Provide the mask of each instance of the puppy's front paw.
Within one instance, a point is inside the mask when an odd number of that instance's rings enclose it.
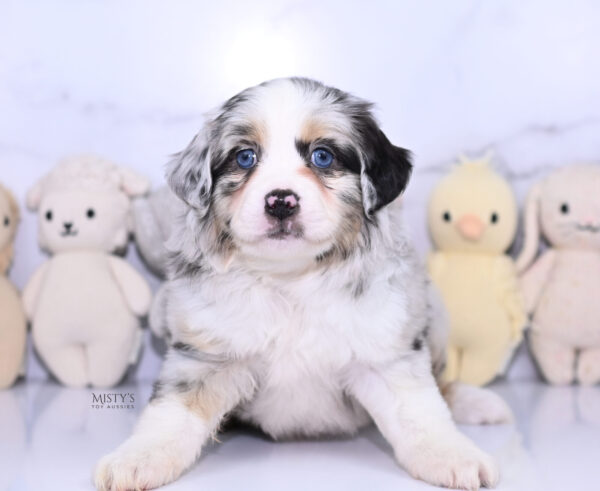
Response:
[[[478,490],[482,487],[494,488],[499,479],[499,471],[493,459],[460,434],[460,438],[456,438],[454,442],[431,440],[428,445],[424,444],[416,451],[403,463],[407,471],[414,477],[435,485],[456,489],[473,490]]]
[[[157,488],[174,480],[183,472],[184,468],[177,460],[177,455],[169,455],[168,451],[155,446],[136,449],[131,446],[125,446],[102,458],[97,465],[94,472],[94,484],[99,491],[116,491],[145,490]]]

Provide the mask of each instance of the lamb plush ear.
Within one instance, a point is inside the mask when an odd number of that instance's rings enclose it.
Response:
[[[540,238],[540,221],[539,212],[542,183],[539,182],[533,186],[528,195],[526,201],[524,217],[524,242],[523,247],[516,261],[516,268],[518,273],[521,273],[527,269],[537,254]]]
[[[363,195],[363,204],[366,214],[369,218],[377,211],[397,198],[404,190],[408,182],[412,168],[410,151],[393,145],[379,128],[373,118],[369,116],[364,122],[360,131],[362,142],[361,141],[362,152],[361,184]]]
[[[150,191],[151,183],[146,177],[127,168],[119,168],[118,172],[121,182],[121,189],[131,198],[145,195]]]
[[[200,216],[204,216],[207,212],[210,204],[210,198],[212,191],[212,180],[210,164],[211,154],[208,142],[208,123],[203,129],[190,143],[185,149],[174,156],[167,166],[166,178],[170,188],[177,197],[199,212]]]
[[[30,188],[26,195],[26,204],[27,208],[31,211],[35,211],[39,208],[42,196],[42,192],[43,178],[35,183],[33,187]]]

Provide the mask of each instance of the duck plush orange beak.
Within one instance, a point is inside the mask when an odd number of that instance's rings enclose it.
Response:
[[[479,240],[483,234],[484,229],[484,225],[481,219],[475,215],[469,214],[468,215],[464,215],[456,222],[456,226],[461,236],[467,240],[474,242]]]

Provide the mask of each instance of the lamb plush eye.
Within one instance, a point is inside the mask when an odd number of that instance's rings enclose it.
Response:
[[[312,153],[311,158],[311,162],[316,166],[320,168],[327,168],[332,164],[333,160],[333,155],[329,151],[322,148],[316,148]]]
[[[47,221],[51,221],[53,217],[53,214],[51,210],[48,210],[45,215]]]
[[[570,209],[568,203],[562,203],[560,209],[561,213],[566,215],[567,214],[569,213]]]
[[[257,157],[255,151],[251,149],[245,149],[240,151],[236,155],[236,160],[239,166],[244,169],[248,169],[254,166],[257,161]]]
[[[5,227],[8,227],[10,224],[10,218],[7,216],[5,216],[3,222]]]
[[[91,208],[87,210],[86,214],[87,218],[92,219],[95,217],[95,210]]]
[[[449,211],[445,211],[442,216],[443,220],[447,222],[450,222],[452,218],[450,213]]]

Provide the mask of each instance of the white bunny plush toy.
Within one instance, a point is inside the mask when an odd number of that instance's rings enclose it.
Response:
[[[40,246],[52,255],[33,275],[22,294],[25,311],[31,323],[34,346],[47,367],[61,383],[74,387],[90,385],[97,387],[111,387],[118,383],[139,351],[141,332],[138,318],[147,314],[151,301],[151,292],[147,283],[126,261],[110,253],[124,250],[129,242],[131,197],[143,195],[149,190],[149,182],[143,177],[95,156],[84,155],[65,159],[44,177],[27,193],[27,206],[38,213]]]
[[[565,167],[555,171],[533,187],[527,199],[525,218],[525,244],[517,262],[528,312],[533,315],[530,337],[531,350],[545,378],[552,384],[569,384],[575,381],[588,385],[600,383],[600,164],[584,164]],[[537,258],[541,234],[546,238],[550,247]]]

